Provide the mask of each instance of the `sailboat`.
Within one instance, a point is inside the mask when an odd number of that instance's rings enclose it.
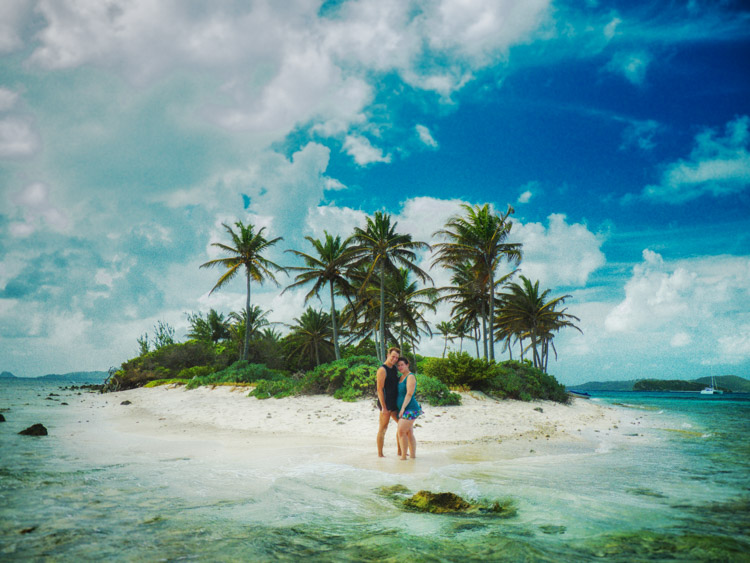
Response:
[[[723,394],[723,391],[718,389],[716,385],[714,376],[711,376],[711,384],[707,387],[700,391],[700,394],[712,395],[713,394]]]

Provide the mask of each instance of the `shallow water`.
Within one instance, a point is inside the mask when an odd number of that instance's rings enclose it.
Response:
[[[98,413],[81,407],[78,393],[32,382],[1,383],[0,408],[8,421],[0,424],[0,559],[227,560],[404,560],[502,560],[517,561],[750,560],[750,402],[746,396],[716,399],[693,395],[632,393],[599,395],[593,401],[624,404],[628,426],[597,435],[597,451],[540,448],[531,443],[525,456],[503,460],[503,444],[466,447],[446,454],[454,461],[413,473],[363,468],[296,451],[276,453],[272,464],[261,446],[249,465],[205,442],[133,438],[108,444],[106,430],[93,425]],[[516,509],[511,517],[431,515],[406,511],[401,504],[403,495],[389,493],[387,488],[397,483],[411,490],[451,491],[472,500],[507,501]],[[36,422],[45,423],[51,436],[40,438],[20,437],[17,432]]]

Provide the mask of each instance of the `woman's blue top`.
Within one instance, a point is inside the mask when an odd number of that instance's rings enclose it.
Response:
[[[400,411],[407,394],[407,386],[408,376],[398,383],[398,406]],[[421,409],[416,399],[416,391],[417,386],[415,380],[415,387],[414,392],[409,403],[403,411],[417,411]]]

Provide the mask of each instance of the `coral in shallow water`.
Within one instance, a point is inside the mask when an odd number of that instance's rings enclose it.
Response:
[[[408,498],[403,501],[404,506],[412,510],[439,514],[442,513],[489,514],[504,517],[514,516],[517,512],[511,501],[484,503],[480,502],[472,503],[453,493],[448,492],[442,493],[435,493],[423,490]]]

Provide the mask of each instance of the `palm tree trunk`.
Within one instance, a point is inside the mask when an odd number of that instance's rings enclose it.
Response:
[[[477,360],[480,356],[479,347],[479,341],[480,337],[479,332],[479,327],[477,323],[474,328],[474,338],[476,349],[476,354]]]
[[[338,339],[338,330],[336,316],[336,312],[334,298],[334,292],[333,283],[331,280],[329,283],[330,288],[331,302],[331,314],[333,335],[335,355],[335,359],[338,360],[340,359],[340,355]]]
[[[447,349],[448,336],[446,333],[444,336],[444,349],[442,354],[442,358],[445,358],[445,354]]]
[[[490,293],[489,316],[489,360],[494,362],[494,271],[490,270]]]
[[[384,281],[385,273],[384,262],[381,261],[380,272],[380,329],[381,361],[384,361],[386,356],[385,337],[385,296]]]
[[[414,364],[414,368],[413,372],[416,376],[417,372],[417,352],[414,338],[412,335],[411,340],[412,349]]]
[[[488,361],[488,354],[487,331],[487,325],[486,310],[483,304],[482,311],[482,335],[483,345],[484,359]]]
[[[249,325],[250,321],[251,286],[250,272],[246,268],[246,284],[247,288],[246,295],[246,311],[245,330],[244,347],[243,352],[242,359],[246,361],[249,353],[249,343],[250,329]]]
[[[314,344],[315,355],[316,363],[316,367],[320,365],[320,362],[318,344],[317,339]]]

